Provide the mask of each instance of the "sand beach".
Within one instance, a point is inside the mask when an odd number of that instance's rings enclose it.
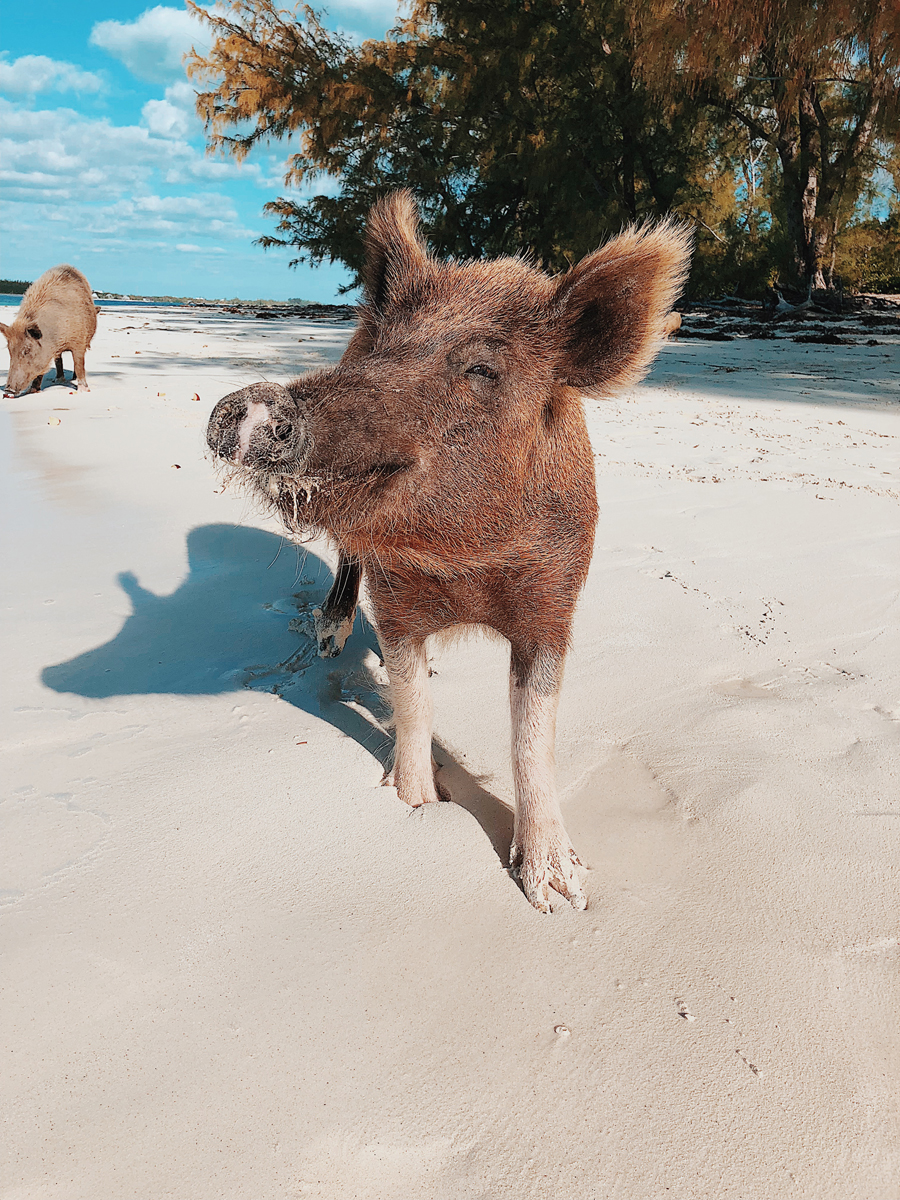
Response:
[[[888,328],[844,344],[693,337],[667,342],[645,383],[610,400],[587,400],[601,512],[592,569],[578,612],[559,719],[558,776],[567,828],[586,865],[587,912],[536,913],[506,869],[512,802],[505,648],[477,637],[433,653],[436,752],[453,802],[409,811],[381,781],[389,752],[376,633],[362,616],[340,659],[317,660],[303,624],[328,587],[336,557],[324,542],[296,546],[245,497],[224,488],[204,452],[205,421],[220,396],[263,377],[278,381],[340,357],[353,325],[342,318],[257,320],[248,312],[122,306],[103,312],[87,365],[90,393],[59,385],[1,402],[4,659],[1,925],[3,1054],[0,1196],[5,1200],[737,1200],[896,1200],[900,1189],[900,336]]]

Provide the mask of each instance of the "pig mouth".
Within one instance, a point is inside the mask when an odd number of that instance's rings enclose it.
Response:
[[[314,536],[324,528],[331,528],[332,521],[344,525],[372,504],[385,503],[380,499],[399,476],[404,476],[415,464],[403,462],[387,462],[353,473],[311,473],[274,464],[246,464],[236,460],[224,461],[220,457],[217,464],[221,469],[222,487],[250,493],[282,521],[290,534],[302,537]]]
[[[244,486],[275,503],[286,494],[308,505],[314,496],[334,482],[330,476],[305,471],[300,463],[255,461],[243,461],[230,452],[227,438],[220,447],[213,448],[214,465],[219,469],[225,485]]]
[[[361,502],[372,501],[416,465],[405,456],[393,454],[373,463],[365,453],[355,461],[318,463],[306,409],[295,404],[278,385],[258,385],[223,398],[214,410],[207,431],[207,444],[221,473],[223,487],[246,490],[271,507],[294,533],[319,528],[330,512],[333,519],[345,519]]]
[[[415,464],[411,462],[392,461],[371,465],[358,470],[334,471],[312,473],[297,466],[292,469],[284,464],[258,462],[248,463],[218,454],[218,460],[228,482],[244,483],[274,502],[285,497],[293,502],[309,505],[317,494],[337,494],[348,488],[370,490],[389,483],[411,470]]]
[[[264,417],[251,424],[248,420],[222,425],[207,440],[217,465],[223,468],[228,478],[243,481],[270,498],[276,499],[284,492],[295,493],[308,503],[316,492],[339,490],[342,486],[363,487],[386,483],[416,466],[415,461],[397,457],[371,463],[349,463],[323,469],[310,469],[313,446],[307,435],[303,437],[298,449],[294,424],[289,420],[278,416]]]

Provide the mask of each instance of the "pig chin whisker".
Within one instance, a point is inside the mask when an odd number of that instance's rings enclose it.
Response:
[[[302,532],[304,528],[312,523],[304,519],[303,506],[308,506],[313,496],[322,487],[322,481],[314,477],[304,477],[299,479],[288,476],[282,476],[270,482],[270,489],[273,483],[277,483],[278,491],[274,498],[273,504],[283,497],[289,498],[292,508],[292,522],[295,532]],[[287,520],[287,514],[280,507],[282,518]]]
[[[256,467],[245,467],[240,464],[233,464],[228,474],[229,481],[233,480],[241,487],[252,493],[258,500],[262,500],[269,509],[292,527],[292,532],[299,532],[314,524],[306,515],[305,510],[315,495],[327,482],[319,476],[297,476],[276,471],[266,471]]]

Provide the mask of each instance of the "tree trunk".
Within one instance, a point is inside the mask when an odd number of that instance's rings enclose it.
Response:
[[[778,152],[782,167],[782,194],[785,207],[787,231],[793,250],[793,277],[790,282],[798,291],[806,292],[814,270],[811,229],[815,213],[815,188],[811,188],[808,169],[804,169],[803,158],[795,141],[788,143],[779,139]]]
[[[623,202],[630,218],[633,222],[637,217],[637,211],[635,181],[635,158],[633,146],[630,140],[626,140],[623,150],[622,169]]]
[[[616,90],[619,107],[619,124],[622,140],[621,165],[622,195],[623,204],[631,220],[637,220],[637,210],[635,177],[636,155],[636,140],[631,134],[632,112],[634,104],[633,95],[632,63],[627,62],[620,64],[616,80]]]
[[[823,262],[828,243],[828,225],[820,210],[820,183],[823,171],[821,132],[814,102],[814,83],[807,83],[799,93],[796,114],[782,114],[777,148],[783,171],[783,192],[787,215],[788,232],[794,247],[795,283],[801,292],[825,287]]]
[[[830,216],[820,216],[814,218],[810,241],[810,267],[809,278],[812,282],[812,288],[822,290],[828,286],[825,276],[825,265],[829,252],[829,246],[833,244],[833,231],[834,223]]]
[[[796,283],[800,291],[832,287],[834,241],[839,221],[839,210],[851,171],[871,144],[881,100],[878,87],[871,85],[862,111],[839,153],[832,154],[834,133],[820,103],[815,82],[809,81],[799,93],[796,126],[792,117],[782,118],[775,143],[783,171],[782,188],[787,214],[788,233],[794,246]],[[827,280],[825,268],[830,256],[832,261]]]

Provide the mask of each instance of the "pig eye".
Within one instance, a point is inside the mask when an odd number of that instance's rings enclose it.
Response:
[[[497,372],[485,364],[476,364],[466,369],[466,374],[479,376],[491,380],[496,380],[498,376]]]
[[[276,421],[272,430],[274,438],[280,442],[285,442],[290,439],[292,432],[292,427],[290,423],[286,421]]]

